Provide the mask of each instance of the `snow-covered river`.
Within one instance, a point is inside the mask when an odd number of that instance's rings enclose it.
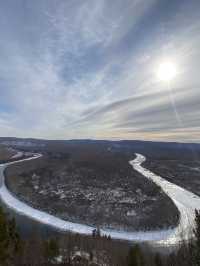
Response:
[[[191,235],[192,226],[194,225],[194,210],[200,208],[200,198],[194,194],[176,185],[169,182],[157,175],[144,168],[141,164],[145,161],[145,157],[140,154],[136,154],[136,158],[129,162],[133,167],[134,169],[153,181],[162,188],[165,193],[171,198],[177,207],[180,213],[180,222],[177,228],[171,229],[152,231],[142,231],[130,232],[111,230],[106,229],[100,231],[104,234],[110,235],[114,239],[118,239],[132,241],[148,241],[166,244],[175,244],[183,238],[186,239]],[[6,206],[18,213],[27,216],[32,219],[61,231],[70,231],[82,234],[91,234],[94,227],[82,224],[66,221],[42,211],[36,209],[17,199],[7,188],[5,184],[4,170],[8,165],[38,158],[42,155],[36,155],[31,158],[26,159],[15,162],[0,165],[0,197]]]

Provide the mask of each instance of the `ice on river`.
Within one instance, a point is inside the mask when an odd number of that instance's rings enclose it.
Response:
[[[178,186],[167,181],[161,177],[144,168],[141,164],[145,161],[145,157],[140,154],[136,154],[136,158],[129,162],[133,167],[137,171],[144,175],[145,177],[150,179],[162,188],[165,193],[171,198],[177,207],[180,213],[180,221],[179,226],[173,229],[169,228],[165,230],[147,231],[139,231],[131,232],[112,230],[107,229],[101,230],[102,234],[110,235],[114,239],[118,239],[132,241],[154,241],[160,243],[175,244],[181,240],[182,238],[187,239],[191,236],[191,230],[194,223],[194,210],[200,207],[200,198],[194,194]],[[16,198],[7,188],[4,181],[4,168],[14,162],[0,165],[0,198],[8,207],[14,210],[18,213],[27,216],[32,219],[61,231],[69,231],[82,234],[91,234],[94,227],[83,224],[75,223],[64,220],[34,208]],[[38,154],[30,158],[15,162],[16,163],[23,161],[35,159],[42,156]]]

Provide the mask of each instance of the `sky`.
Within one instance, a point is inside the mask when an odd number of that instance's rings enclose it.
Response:
[[[195,142],[200,142],[200,6],[200,0],[82,0],[7,0],[0,3],[0,136],[29,137],[51,139],[75,139],[79,138],[106,139],[134,139],[164,141]],[[158,69],[163,62],[172,62],[176,67],[176,75],[172,80],[167,82],[159,79],[157,75]]]

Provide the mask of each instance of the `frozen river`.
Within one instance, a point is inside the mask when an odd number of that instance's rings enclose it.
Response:
[[[178,227],[171,229],[151,231],[140,231],[132,232],[109,230],[101,230],[102,234],[110,235],[114,239],[118,239],[132,241],[141,241],[139,242],[148,241],[166,244],[175,244],[183,238],[188,239],[191,235],[192,228],[194,224],[194,210],[199,208],[200,204],[200,198],[194,194],[172,183],[144,168],[142,164],[145,160],[145,156],[136,153],[136,158],[129,162],[133,167],[137,171],[161,187],[166,194],[171,198],[178,209],[180,213],[180,221]],[[18,213],[26,216],[38,222],[52,227],[60,231],[69,231],[82,234],[91,234],[94,227],[86,225],[63,220],[47,213],[34,208],[21,201],[12,194],[7,188],[5,184],[4,170],[8,165],[28,160],[33,160],[38,158],[42,155],[36,155],[31,158],[26,159],[15,162],[0,165],[0,198],[6,206]]]

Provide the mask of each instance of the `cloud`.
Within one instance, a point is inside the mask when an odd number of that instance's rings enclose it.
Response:
[[[164,12],[165,6],[155,0],[147,1],[142,0],[110,1],[101,0],[97,1],[88,0],[84,1],[44,1],[25,2],[20,0],[17,5],[11,1],[1,2],[0,19],[1,40],[0,45],[0,125],[1,135],[9,135],[51,138],[121,138],[168,139],[197,140],[199,123],[199,64],[200,54],[199,49],[200,39],[198,35],[200,28],[197,5],[196,1],[189,4],[183,0],[182,5],[169,4],[169,9],[174,11]],[[156,65],[161,59],[168,57],[173,58],[181,71],[172,85],[172,95],[166,85],[158,82],[155,78],[155,71]],[[172,96],[177,109],[175,113]],[[177,111],[180,121],[177,121]]]

